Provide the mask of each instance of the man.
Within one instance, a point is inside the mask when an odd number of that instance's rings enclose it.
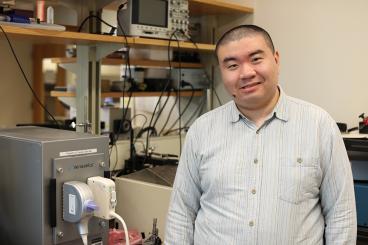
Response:
[[[233,97],[232,101],[201,116],[190,128],[177,171],[168,215],[166,231],[166,244],[247,244],[313,245],[326,244],[331,245],[356,244],[356,214],[352,174],[350,165],[340,133],[334,120],[322,109],[309,103],[287,96],[278,84],[280,58],[268,33],[261,28],[253,25],[243,25],[234,28],[225,33],[217,43],[216,52],[224,84],[227,90]]]

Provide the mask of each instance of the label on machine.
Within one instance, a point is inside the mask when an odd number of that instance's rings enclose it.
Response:
[[[60,152],[59,155],[61,157],[77,155],[89,154],[93,153],[97,153],[97,149],[95,147],[94,149],[90,149],[80,150],[72,151]]]

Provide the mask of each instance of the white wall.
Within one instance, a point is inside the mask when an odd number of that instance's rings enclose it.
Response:
[[[254,23],[263,27],[269,31],[281,55],[281,77],[280,81],[285,91],[290,95],[301,98],[321,106],[331,114],[336,121],[348,123],[348,127],[356,126],[359,120],[358,115],[363,112],[368,113],[368,83],[367,79],[368,55],[368,32],[367,28],[368,18],[367,12],[368,6],[368,1],[362,0],[347,1],[341,0],[307,1],[283,0],[255,0]]]
[[[368,2],[363,0],[357,0],[349,2],[342,0],[309,1],[281,0],[255,0],[249,4],[254,7],[254,14],[241,17],[221,17],[218,21],[219,25],[218,33],[238,24],[253,23],[263,27],[270,32],[276,47],[280,51],[281,59],[281,71],[280,82],[284,90],[290,95],[309,101],[322,107],[329,112],[336,121],[348,123],[348,127],[353,127],[357,125],[359,120],[358,116],[363,112],[368,113],[368,99],[366,95],[368,90],[368,82],[366,78],[368,47],[368,32],[366,26],[368,19],[366,12],[368,8]],[[217,68],[216,75],[216,88],[223,102],[231,99],[224,90],[219,73]],[[228,20],[232,20],[229,25]],[[237,0],[232,1],[239,3]]]
[[[28,123],[32,122],[32,95],[22,76],[18,66],[2,33],[0,31],[0,111],[0,128],[13,127],[18,123]],[[13,47],[23,68],[31,83],[32,83],[32,67],[31,44],[11,39]]]

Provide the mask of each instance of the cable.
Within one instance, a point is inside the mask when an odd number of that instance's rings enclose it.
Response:
[[[153,112],[151,118],[149,125],[147,128],[152,129],[151,127],[153,118],[154,118],[155,113],[158,106],[159,105],[164,92],[165,92],[170,82],[171,72],[171,66],[170,49],[170,45],[172,38],[175,34],[177,30],[175,30],[170,36],[170,37],[167,49],[168,53],[169,71],[169,73],[167,81],[164,87],[161,92],[158,100],[155,107]],[[143,164],[144,164],[148,156],[148,152],[149,146],[148,148],[149,133],[147,133],[146,139],[145,156],[143,160]]]
[[[168,130],[166,135],[168,135],[173,132],[178,131],[180,131],[184,129],[185,130],[189,129],[189,127],[184,127],[180,128],[172,129],[169,131]]]
[[[121,119],[121,123],[119,125],[118,131],[116,135],[113,134],[113,140],[112,145],[116,147],[116,155],[118,155],[118,152],[116,144],[119,138],[122,126],[122,125],[126,119],[127,113],[129,107],[133,92],[134,91],[130,90],[129,98],[127,103],[126,110],[125,109],[124,103],[125,99],[125,85],[127,81],[131,81],[131,77],[130,56],[130,48],[129,46],[127,37],[120,22],[120,18],[117,18],[118,25],[122,31],[125,42],[125,48],[126,48],[125,52],[125,56],[126,62],[124,74],[125,74],[123,82],[123,93],[122,100],[123,114]],[[119,15],[120,10],[122,9],[127,2],[125,2],[119,6],[117,11],[117,15]],[[115,170],[116,164],[117,166],[117,162],[116,160],[113,170]],[[111,159],[111,152],[113,151],[110,151],[109,158],[110,161]],[[128,72],[128,78],[127,75],[127,70]]]
[[[181,128],[180,121],[182,120],[180,120],[181,118],[189,107],[189,106],[191,103],[194,97],[195,90],[194,89],[193,85],[189,83],[188,83],[191,87],[192,91],[191,96],[183,111],[182,110],[181,115],[180,113],[177,120],[176,118],[176,121],[169,127],[168,131],[170,131],[175,125],[179,120],[179,128]],[[165,132],[163,135],[167,135]]]
[[[159,98],[157,102],[151,117],[151,119],[149,123],[148,128],[152,126],[152,122],[156,111],[159,104],[164,93],[167,89],[170,83],[171,72],[170,51],[170,44],[173,36],[177,37],[175,35],[175,34],[177,31],[176,29],[170,36],[169,42],[168,45],[168,52],[169,70],[169,78],[168,78],[166,83],[160,94]],[[146,144],[145,157],[143,161],[143,165],[148,155],[148,146],[149,134],[147,134],[146,139]]]
[[[122,118],[119,124],[119,128],[118,129],[117,134],[114,134],[113,139],[113,140],[112,144],[116,144],[117,140],[118,141],[122,127],[122,126],[126,119],[127,113],[130,103],[132,97],[132,93],[133,93],[130,89],[130,92],[128,102],[126,108],[126,110],[124,105],[125,95],[125,90],[126,78],[124,78],[123,84],[123,92],[122,101],[123,113]],[[127,63],[130,67],[130,64],[128,60]],[[126,56],[129,57],[129,56],[130,55]],[[129,61],[129,58],[128,59]],[[111,157],[111,154],[110,155]]]
[[[144,114],[136,114],[131,120],[133,121],[134,118],[138,116],[143,116],[145,119],[145,121],[142,126],[142,129],[140,130],[135,138],[134,142],[132,143],[135,145],[139,137],[138,137],[140,132],[144,133],[141,131],[145,129],[145,127],[144,127],[147,122],[148,119],[147,118]],[[144,143],[142,142],[141,142],[143,145],[143,149],[145,149]]]
[[[169,48],[170,46],[170,42],[172,38],[172,36],[174,36],[177,43],[179,56],[178,54],[179,60],[179,78],[178,95],[177,93],[178,101],[179,120],[179,129],[181,126],[181,116],[180,118],[181,112],[181,105],[180,101],[181,95],[181,73],[181,62],[180,47],[180,43],[178,39],[175,34],[177,32],[185,33],[181,30],[178,29],[174,31],[169,40]],[[170,54],[168,51],[168,58],[169,66],[170,78],[171,76],[171,72],[172,68]],[[181,133],[179,130],[179,151],[181,155],[182,144]]]
[[[118,220],[122,225],[124,230],[125,236],[125,243],[126,245],[130,245],[129,238],[129,236],[127,226],[125,222],[121,216],[114,212],[110,212],[110,215]]]
[[[180,48],[180,44],[177,38],[176,39],[178,45],[179,63],[179,84],[178,88],[179,92],[178,106],[179,118],[179,129],[180,127],[179,134],[179,155],[181,155],[182,147],[182,143],[181,126],[181,115],[182,117],[181,110],[181,105],[180,101],[181,97],[181,85],[182,81],[181,76],[181,59]],[[192,89],[193,89],[191,97],[189,101],[190,101],[187,105],[191,104],[190,103],[194,94],[194,89],[192,85]],[[183,112],[184,115],[184,113],[186,109],[186,107]],[[183,31],[181,30],[179,31],[183,33]]]
[[[185,124],[184,125],[183,129],[184,128],[188,127],[188,125],[194,117],[198,111],[198,113],[197,117],[202,113],[205,103],[205,97],[202,97],[200,104],[192,114]]]
[[[128,48],[128,43],[127,36],[122,26],[119,18],[117,18],[118,25],[120,28],[122,32],[123,36],[125,40],[126,45]],[[119,13],[123,7],[128,3],[126,2],[124,3],[123,3],[120,5],[119,6],[117,11],[117,15],[118,17]],[[131,74],[131,72],[128,73]]]
[[[91,216],[88,216],[81,219],[77,226],[78,228],[78,230],[83,242],[83,245],[88,245],[88,225],[90,217]]]
[[[138,116],[140,116],[144,117],[145,120],[142,126],[143,129],[148,120],[146,116],[147,115],[141,114],[137,114],[135,115],[131,118],[131,122],[132,121]]]
[[[118,25],[120,28],[123,34],[123,36],[125,40],[125,45],[126,49],[125,53],[126,57],[125,56],[126,61],[125,72],[124,70],[123,90],[123,95],[122,99],[123,103],[123,109],[124,111],[125,89],[126,81],[131,82],[131,75],[130,56],[130,49],[125,31],[124,31],[119,18],[117,18]],[[122,123],[125,121],[127,113],[127,111],[126,109],[124,112],[123,110],[123,115],[120,126],[119,127],[117,139],[116,138],[115,142],[118,140],[121,128]],[[127,3],[127,2],[120,4],[117,11],[117,16],[118,16],[120,11]],[[129,108],[129,106],[133,91],[131,89],[130,92],[129,97],[127,105],[127,109]],[[128,70],[128,79],[126,75]]]
[[[169,90],[168,95],[167,93],[166,99],[164,103],[164,104],[160,110],[157,115],[154,124],[153,122],[153,127],[155,127],[161,114],[166,106],[169,99],[170,98],[171,90]]]
[[[145,131],[149,131],[146,129],[153,130],[154,130],[156,136],[158,135],[156,129],[155,130],[156,123],[157,123],[160,116],[166,106],[169,99],[169,98],[171,91],[169,91],[163,106],[159,111],[157,114],[155,121],[151,127],[149,126],[146,128],[144,128],[144,125],[143,125],[141,130],[138,133],[136,137],[137,138],[139,138]]]
[[[38,97],[36,93],[33,89],[29,81],[26,76],[24,71],[16,55],[12,45],[8,37],[8,36],[0,24],[0,28],[2,32],[6,38],[12,53],[17,63],[25,80],[33,95],[37,102],[43,109],[52,119],[58,127],[59,129],[60,127],[60,126],[56,119],[54,117],[47,109],[43,104]]]
[[[179,97],[178,94],[178,93],[179,92],[175,91],[176,93],[175,100],[170,110],[166,120],[162,128],[158,134],[159,135],[161,135],[165,128],[169,120],[174,109]]]
[[[140,130],[136,137],[136,138],[140,138],[141,137],[143,133],[147,131],[147,132],[152,131],[153,135],[156,135],[157,137],[157,132],[155,128],[152,126],[144,128],[141,130]]]
[[[100,16],[94,15],[93,14],[88,16],[82,21],[82,22],[78,29],[78,32],[81,32],[81,28],[82,30],[84,23],[85,25],[85,22],[91,18],[95,18],[101,22],[112,28],[113,28],[114,32],[116,29],[117,28],[113,26],[105,21],[99,17]]]
[[[126,119],[126,117],[129,106],[133,92],[131,88],[130,91],[128,102],[126,107],[127,109],[125,110],[124,102],[125,100],[125,86],[127,81],[131,83],[132,78],[131,77],[130,53],[130,49],[125,31],[124,31],[119,18],[117,18],[118,25],[120,28],[123,34],[125,41],[125,45],[127,50],[125,52],[126,58],[125,56],[126,61],[125,72],[124,70],[123,90],[122,103],[123,111],[123,115],[119,127],[116,138],[114,136],[114,140],[113,143],[114,145],[118,141],[121,130],[122,125]],[[127,2],[121,4],[118,8],[117,12],[117,16],[118,16],[120,11],[124,6]],[[128,70],[128,79],[126,75]]]
[[[123,114],[119,124],[119,127],[117,133],[115,138],[114,136],[114,142],[117,142],[119,138],[122,128],[123,123],[126,121],[126,118],[130,103],[132,96],[133,91],[130,91],[128,101],[126,107],[124,105],[124,100],[125,95],[123,90],[123,99],[122,106]],[[132,127],[130,124],[130,129],[132,129]],[[125,80],[124,83],[125,84]],[[125,87],[125,85],[123,86]],[[123,89],[124,91],[124,88]]]

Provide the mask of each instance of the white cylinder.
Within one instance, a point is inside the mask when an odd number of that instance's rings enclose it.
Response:
[[[54,8],[51,6],[50,5],[47,9],[47,24],[54,24]]]

